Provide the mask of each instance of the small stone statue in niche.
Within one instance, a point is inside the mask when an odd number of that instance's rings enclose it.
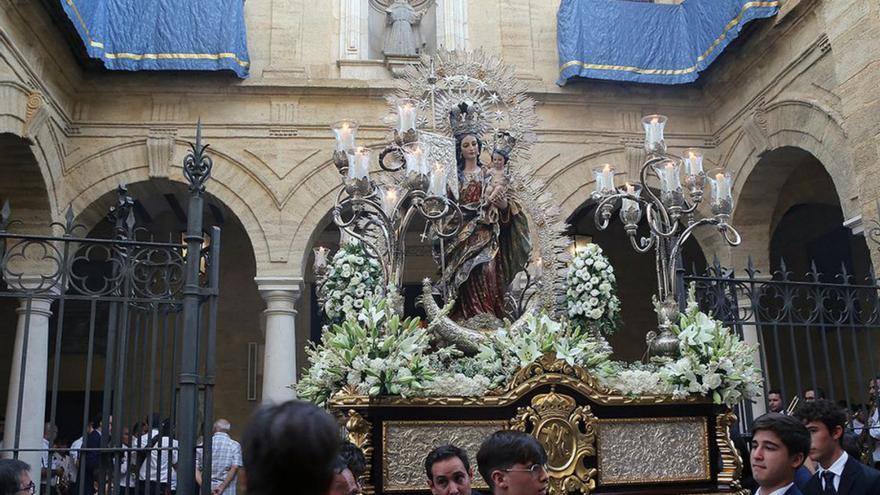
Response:
[[[383,54],[387,56],[397,57],[402,56],[408,57],[417,56],[425,44],[422,38],[418,27],[425,11],[418,11],[406,0],[394,0],[386,10],[386,25],[391,26],[386,32]]]

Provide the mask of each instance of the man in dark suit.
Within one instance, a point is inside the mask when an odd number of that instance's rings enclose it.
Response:
[[[846,422],[846,413],[832,402],[824,399],[804,403],[793,414],[807,427],[811,437],[810,458],[817,463],[817,470],[803,489],[805,495],[880,495],[880,472],[861,463],[843,450],[841,442]]]
[[[810,436],[807,430],[799,420],[779,413],[771,412],[761,416],[754,421],[752,428],[752,449],[750,455],[750,462],[753,476],[759,487],[754,495],[803,495],[798,486],[794,484],[795,474],[805,460],[810,448]]]
[[[85,467],[82,483],[85,487],[85,494],[90,495],[95,492],[95,483],[98,478],[98,471],[100,456],[99,451],[86,451],[82,457]],[[97,449],[101,447],[102,426],[102,418],[100,414],[94,417],[91,422],[93,429],[87,436],[84,442],[84,447],[91,449]]]
[[[472,490],[471,485],[473,481],[473,471],[465,451],[453,445],[443,445],[432,450],[425,459],[425,468],[428,479],[428,485],[433,495],[479,495],[478,491]]]

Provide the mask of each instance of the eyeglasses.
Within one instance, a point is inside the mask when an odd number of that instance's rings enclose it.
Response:
[[[20,487],[16,493],[26,492],[32,495],[35,493],[35,484],[32,480],[28,485],[21,487]]]
[[[543,472],[547,473],[547,466],[544,464],[534,463],[528,469],[516,468],[512,468],[504,469],[504,471],[509,472],[526,472],[530,473],[533,477],[537,477]]]

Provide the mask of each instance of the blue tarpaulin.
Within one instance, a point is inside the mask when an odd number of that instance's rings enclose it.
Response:
[[[717,0],[686,0],[679,4],[658,4],[624,0],[562,0],[557,17],[557,39],[560,69],[559,85],[563,85],[571,78],[576,77],[663,84],[682,84],[696,80],[699,72],[708,67],[749,21],[774,16],[778,10],[779,1]]]
[[[101,59],[107,68],[113,70],[232,70],[241,78],[247,77],[249,65],[243,7],[244,0],[59,0],[83,41],[90,57]]]

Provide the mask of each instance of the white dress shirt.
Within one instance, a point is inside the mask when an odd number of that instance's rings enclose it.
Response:
[[[819,477],[820,485],[824,491],[825,487],[825,482],[823,476],[824,471],[829,471],[834,474],[833,482],[835,491],[837,491],[839,487],[841,478],[844,468],[849,456],[844,450],[841,456],[826,470],[820,465],[817,466],[817,474]]]
[[[868,421],[869,435],[876,440],[873,455],[873,462],[880,462],[880,418],[878,418],[878,409],[875,409]]]
[[[759,487],[755,494],[756,495],[782,495],[795,483],[791,482],[783,487],[773,491],[768,494],[764,494],[763,489]]]

